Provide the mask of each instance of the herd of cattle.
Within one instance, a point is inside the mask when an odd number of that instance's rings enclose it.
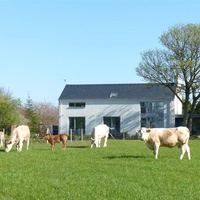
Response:
[[[158,156],[159,147],[163,146],[167,147],[171,147],[178,146],[181,150],[180,160],[182,159],[186,151],[189,161],[191,158],[190,153],[190,149],[188,143],[190,135],[190,131],[187,127],[165,128],[146,128],[142,127],[141,129],[137,130],[138,135],[140,136],[141,140],[145,141],[146,144],[149,149],[153,150],[154,156],[157,160]],[[15,128],[11,134],[9,138],[5,143],[5,151],[8,152],[11,150],[13,145],[15,145],[18,152],[22,151],[23,141],[26,141],[27,145],[27,151],[29,147],[30,137],[30,132],[29,127],[25,125],[22,125]],[[100,147],[101,139],[104,138],[104,147],[108,146],[107,145],[107,140],[110,132],[110,128],[104,124],[96,126],[93,130],[92,134],[95,138],[91,138],[91,149],[95,145],[96,147]],[[62,142],[62,148],[65,149],[66,147],[68,136],[65,134],[51,135],[50,133],[46,133],[42,138],[47,140],[51,145],[51,149],[54,150],[55,148],[55,143]],[[4,136],[4,132],[0,132],[0,146],[3,146]]]

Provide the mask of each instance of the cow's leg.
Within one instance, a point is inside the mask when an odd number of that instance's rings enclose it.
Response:
[[[180,159],[183,159],[183,157],[186,151],[186,144],[182,144],[184,145],[181,145],[181,152]]]
[[[94,141],[92,141],[91,144],[91,149],[93,147],[94,143]]]
[[[104,142],[104,146],[102,147],[107,147],[107,137],[105,137]]]
[[[190,151],[190,149],[187,143],[186,145],[186,149],[188,156],[189,161],[191,158]]]
[[[56,149],[55,148],[55,144],[56,143],[52,142],[51,147],[52,150]]]
[[[1,140],[1,147],[3,147],[3,144],[4,140],[2,138]]]
[[[102,139],[98,138],[96,143],[96,147],[99,148],[100,146],[101,140]]]
[[[66,148],[66,141],[61,142],[63,143],[62,147],[64,151]]]
[[[155,143],[154,146],[154,158],[157,159],[158,157],[159,148],[159,144]]]
[[[19,143],[17,143],[16,146],[16,150],[19,151]]]
[[[17,151],[20,152],[22,151],[23,143],[23,142],[24,141],[20,140],[17,146]]]
[[[99,138],[98,145],[99,148],[101,144],[101,138]]]
[[[29,144],[30,140],[28,138],[27,143],[27,151],[29,147]]]
[[[185,145],[184,143],[181,147],[181,152],[180,159],[183,159],[183,157],[185,153],[186,152],[187,152],[189,161],[191,159],[190,154],[190,149],[187,143]]]

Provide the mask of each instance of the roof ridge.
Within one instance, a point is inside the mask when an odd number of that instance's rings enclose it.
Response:
[[[66,86],[71,86],[69,85],[73,86],[71,85],[76,86],[88,85],[86,86],[90,85],[88,86],[95,85],[154,85],[152,84],[158,85],[162,85],[159,83],[97,83],[91,84],[93,83],[80,84],[76,83],[78,84],[66,84]]]
[[[117,96],[118,99],[164,99],[173,98],[174,96],[170,90],[166,87],[158,83],[131,83],[121,84],[123,83],[118,84],[114,83],[116,84],[69,84],[71,85],[66,84],[59,98],[60,99],[106,99],[110,98],[110,94],[113,93],[118,93]]]

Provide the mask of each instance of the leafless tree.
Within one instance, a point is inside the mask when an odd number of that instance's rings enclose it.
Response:
[[[41,121],[45,126],[48,125],[58,125],[58,107],[54,106],[52,103],[48,102],[34,102],[34,106],[36,110],[36,113],[41,117]]]

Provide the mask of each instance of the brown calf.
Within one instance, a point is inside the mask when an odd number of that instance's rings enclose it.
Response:
[[[68,138],[67,134],[59,134],[55,135],[45,134],[42,138],[47,140],[51,145],[51,149],[54,150],[55,148],[55,143],[60,143],[61,141],[63,145],[62,146],[63,150],[66,149],[66,145]]]

